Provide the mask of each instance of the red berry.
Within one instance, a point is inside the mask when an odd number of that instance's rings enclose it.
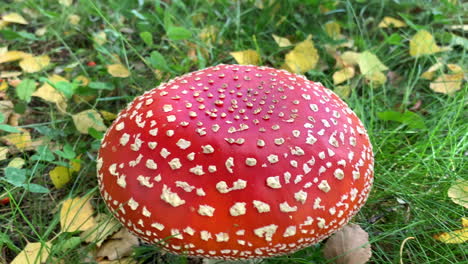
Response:
[[[94,61],[90,61],[86,64],[90,67],[92,67],[96,66],[96,63]]]
[[[8,197],[4,197],[6,198],[2,198],[0,201],[1,206],[2,205],[6,205],[10,203],[10,198]]]

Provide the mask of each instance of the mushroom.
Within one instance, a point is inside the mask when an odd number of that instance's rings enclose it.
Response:
[[[236,65],[219,65],[177,77],[138,97],[122,111],[104,136],[97,161],[97,170],[100,192],[110,210],[128,229],[148,243],[160,243],[169,252],[209,258],[228,259],[262,258],[286,254],[319,242],[346,224],[366,202],[373,180],[373,155],[371,143],[363,125],[356,115],[339,97],[319,83],[310,81],[303,76],[267,67]]]

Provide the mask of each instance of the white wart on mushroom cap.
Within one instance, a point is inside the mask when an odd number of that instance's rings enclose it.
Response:
[[[372,147],[364,127],[352,110],[330,90],[299,75],[266,67],[231,65],[219,65],[178,77],[138,97],[121,112],[104,137],[97,164],[100,190],[109,208],[122,223],[145,241],[152,243],[171,237],[164,246],[168,251],[196,256],[227,259],[260,258],[290,253],[320,241],[347,223],[366,201],[373,181],[373,158]]]

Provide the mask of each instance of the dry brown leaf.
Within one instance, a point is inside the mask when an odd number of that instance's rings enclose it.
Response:
[[[333,74],[333,80],[335,85],[340,84],[354,77],[355,73],[355,71],[354,67],[346,67],[342,69],[337,71]]]
[[[126,228],[122,228],[122,229],[113,235],[109,240],[104,243],[97,253],[97,257],[103,257],[109,260],[114,260],[125,257],[130,255],[132,251],[132,247],[139,245],[139,241],[137,237],[130,233]]]
[[[55,103],[60,111],[64,113],[66,112],[67,104],[66,99],[64,95],[49,84],[45,83],[31,95],[38,97],[39,97],[49,102]],[[69,82],[68,80],[58,75],[53,74],[55,75],[51,76],[48,80],[53,83],[62,82]]]
[[[442,51],[442,50],[436,43],[434,38],[428,31],[424,30],[419,30],[412,38],[410,41],[410,48],[409,52],[412,57],[418,57],[422,55],[428,55],[436,53]]]
[[[124,258],[110,261],[108,260],[99,261],[96,263],[101,264],[138,264],[138,262],[130,257],[128,257]]]
[[[15,61],[19,60],[32,56],[31,54],[20,51],[7,51],[7,52],[0,54],[0,63],[12,62]]]
[[[258,65],[259,63],[260,56],[259,55],[255,50],[249,49],[248,50],[233,52],[230,53],[231,56],[236,60],[238,64],[245,65]]]
[[[31,136],[29,132],[27,130],[21,129],[20,128],[21,132],[19,133],[12,133],[1,137],[1,140],[7,144],[7,145],[11,145],[16,147],[18,150],[23,151],[30,147],[32,142]]]
[[[126,78],[130,76],[130,72],[129,71],[124,65],[120,64],[113,64],[107,66],[107,70],[110,75],[114,77],[122,78]]]
[[[21,14],[13,12],[14,13],[9,13],[3,16],[2,19],[4,21],[9,23],[24,24],[24,25],[28,24],[28,23]]]
[[[318,53],[314,46],[314,44],[311,39],[311,35],[307,39],[297,44],[294,49],[287,54],[286,53],[285,62],[286,69],[292,72],[301,74],[315,68],[319,59]]]
[[[105,131],[107,128],[104,124],[103,120],[98,111],[91,109],[89,109],[81,112],[72,116],[75,126],[80,133],[84,134],[88,134],[88,130],[89,128],[93,128],[97,130],[98,131]]]
[[[7,123],[11,114],[13,113],[13,109],[14,107],[12,102],[8,100],[3,100],[1,101],[0,102],[0,112],[4,117],[4,121],[0,123]],[[3,82],[1,83],[5,83],[7,82]]]
[[[32,264],[45,263],[49,255],[49,251],[51,247],[51,242],[46,242],[43,246],[43,244],[39,242],[35,242],[33,243],[28,243],[25,247],[13,260],[10,264]]]
[[[401,20],[392,17],[386,16],[385,16],[378,25],[379,28],[385,28],[392,27],[396,28],[405,27],[407,26],[405,22]]]
[[[122,227],[119,221],[117,221],[114,217],[109,215],[101,214],[96,217],[97,221],[97,225],[83,232],[79,237],[86,242],[91,243],[96,243],[97,247],[101,247],[102,243],[110,236],[117,232]]]
[[[451,95],[455,93],[457,91],[461,89],[461,85],[463,81],[464,75],[463,73],[458,73],[454,74],[443,74],[437,78],[437,79],[430,83],[430,89],[431,89],[436,92]]]
[[[448,197],[451,198],[454,203],[461,205],[466,208],[468,208],[468,181],[466,180],[459,180],[449,188],[448,193]]]
[[[60,220],[61,228],[62,232],[67,232],[84,231],[93,227],[96,226],[96,221],[93,216],[94,212],[93,208],[90,202],[90,196],[71,198],[64,201],[61,208],[60,213]]]
[[[274,40],[280,48],[281,47],[287,47],[292,45],[292,44],[289,39],[285,38],[286,37],[281,37],[274,34],[272,34],[272,36]]]
[[[326,241],[324,249],[324,255],[328,260],[332,260],[338,264],[362,264],[367,262],[372,255],[371,247],[370,247],[368,234],[359,225],[353,224],[348,224],[334,234]]]
[[[50,61],[50,57],[46,55],[42,55],[44,56],[37,56],[35,57],[29,56],[21,60],[19,64],[23,71],[29,73],[34,73],[40,71],[49,65]]]

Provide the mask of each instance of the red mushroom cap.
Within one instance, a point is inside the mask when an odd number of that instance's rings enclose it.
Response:
[[[97,164],[100,191],[111,211],[131,231],[148,243],[158,243],[163,240],[163,247],[170,252],[210,258],[234,259],[247,258],[261,258],[290,253],[320,241],[347,223],[366,201],[373,181],[373,152],[366,130],[354,112],[335,94],[321,85],[289,72],[265,67],[233,65],[219,65],[178,77],[138,97],[121,112],[104,137]]]

